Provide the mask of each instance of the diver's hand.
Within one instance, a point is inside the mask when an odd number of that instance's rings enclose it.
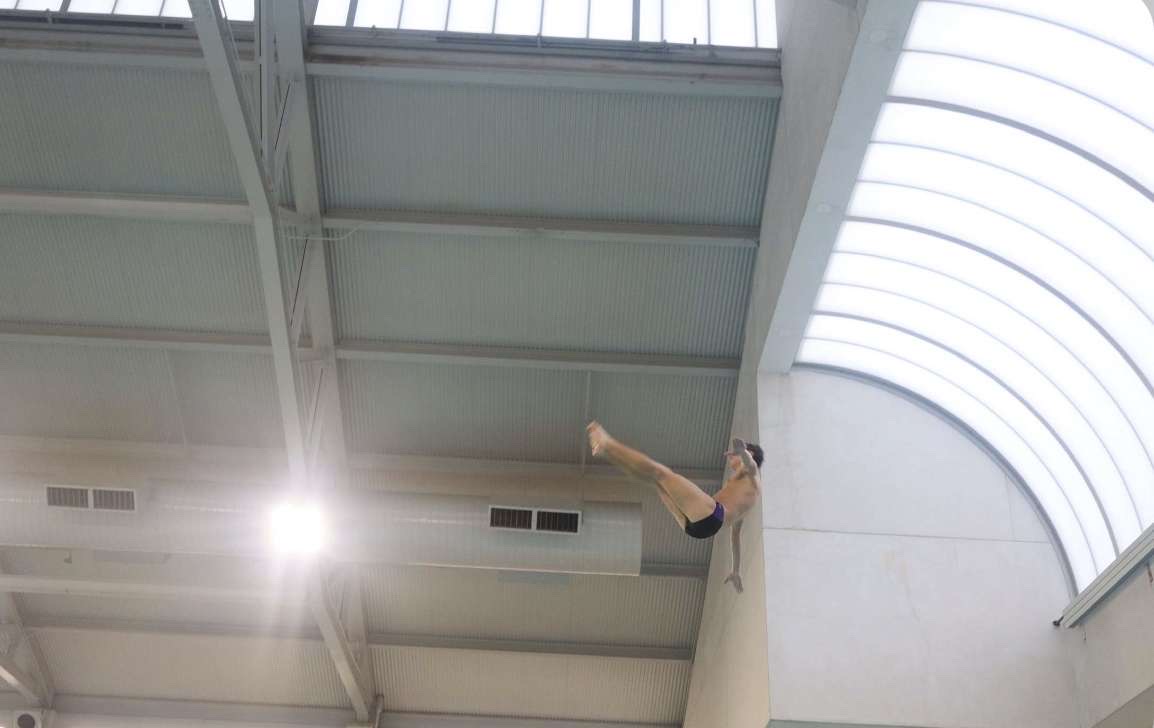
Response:
[[[735,572],[729,575],[724,582],[725,584],[732,583],[737,593],[743,593],[743,586],[741,576]]]

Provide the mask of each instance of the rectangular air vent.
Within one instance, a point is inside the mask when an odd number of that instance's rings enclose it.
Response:
[[[135,492],[131,490],[117,489],[92,489],[93,510],[107,510],[132,512],[136,510],[135,497]]]
[[[533,511],[529,509],[515,508],[496,506],[490,506],[489,511],[490,528],[521,530],[531,531],[533,527]]]
[[[542,532],[578,534],[580,525],[580,513],[575,511],[565,511],[537,510],[536,530]]]
[[[84,488],[48,485],[47,490],[47,502],[50,507],[89,509],[89,490]]]

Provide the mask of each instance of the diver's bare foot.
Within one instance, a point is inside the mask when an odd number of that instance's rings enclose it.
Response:
[[[594,456],[599,455],[604,448],[612,439],[605,429],[597,422],[593,421],[586,426],[591,451]]]

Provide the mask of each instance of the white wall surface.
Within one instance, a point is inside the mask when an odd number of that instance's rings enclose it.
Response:
[[[723,582],[731,569],[730,529],[726,528],[714,539],[705,602],[691,677],[684,728],[740,728],[765,726],[769,717],[769,704],[764,567],[760,509],[755,509],[748,514],[742,537],[742,568],[744,592],[740,595]],[[733,433],[753,443],[759,441],[757,413],[756,375],[751,368],[744,371],[739,383]]]
[[[1154,723],[1154,579],[1148,563],[1146,568],[1139,568],[1106,600],[1084,618],[1080,624],[1067,632],[1067,640],[1083,700],[1082,724],[1088,728],[1150,728]]]
[[[754,284],[747,316],[742,370],[732,432],[750,441],[759,441],[756,400],[756,374],[768,326],[826,140],[858,32],[860,16],[857,0],[776,0],[784,92],[777,121]],[[689,691],[684,728],[763,728],[769,720],[770,700],[766,646],[763,533],[756,526],[761,513],[751,512],[743,533],[744,594],[738,596],[724,581],[731,564],[728,529],[714,540],[708,586]]]
[[[1026,498],[992,459],[950,424],[916,404],[870,384],[818,372],[799,371],[783,376],[763,375],[759,385],[762,446],[766,447],[764,523],[768,653],[772,721],[883,726],[932,726],[946,728],[1073,728],[1079,725],[1074,675],[1065,653],[1063,633],[1051,625],[1069,599],[1064,572],[1039,518]]]
[[[779,0],[776,4],[782,63],[783,94],[778,111],[753,288],[747,317],[744,361],[759,362],[801,223],[810,202],[810,194],[856,42],[867,0]]]

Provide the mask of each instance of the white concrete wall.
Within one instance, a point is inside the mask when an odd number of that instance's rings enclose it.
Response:
[[[730,530],[723,530],[714,541],[705,602],[692,672],[684,728],[763,728],[769,719],[769,705],[764,556],[759,509],[748,514],[742,537],[742,567],[744,592],[738,595],[732,587],[723,583],[731,568]],[[734,434],[752,442],[759,441],[757,412],[756,375],[747,369],[739,382],[733,429]]]
[[[1088,728],[1150,728],[1154,723],[1154,578],[1148,561],[1147,567],[1138,569],[1106,600],[1067,633],[1070,656],[1075,668],[1083,704],[1082,725]]]
[[[771,720],[821,724],[961,728],[1073,728],[1079,725],[1074,674],[1064,649],[1064,633],[1051,625],[1069,599],[1063,570],[1038,516],[998,465],[952,425],[917,405],[882,388],[830,374],[802,371],[784,376],[763,376],[760,385],[760,432],[766,450],[764,523],[768,652]]]
[[[867,0],[777,0],[776,5],[782,60],[783,95],[780,104],[762,221],[758,255],[746,327],[745,360],[758,365],[797,236],[810,200],[810,194],[851,59]]]
[[[753,291],[748,309],[742,371],[732,433],[751,441],[759,441],[757,412],[756,373],[772,313],[805,209],[860,26],[859,0],[776,0],[784,91],[777,122]],[[755,526],[761,514],[753,512],[743,532],[743,565],[745,593],[739,596],[723,582],[731,563],[728,530],[714,542],[709,580],[689,692],[684,728],[762,728],[769,720],[768,658],[766,646],[763,533]]]

